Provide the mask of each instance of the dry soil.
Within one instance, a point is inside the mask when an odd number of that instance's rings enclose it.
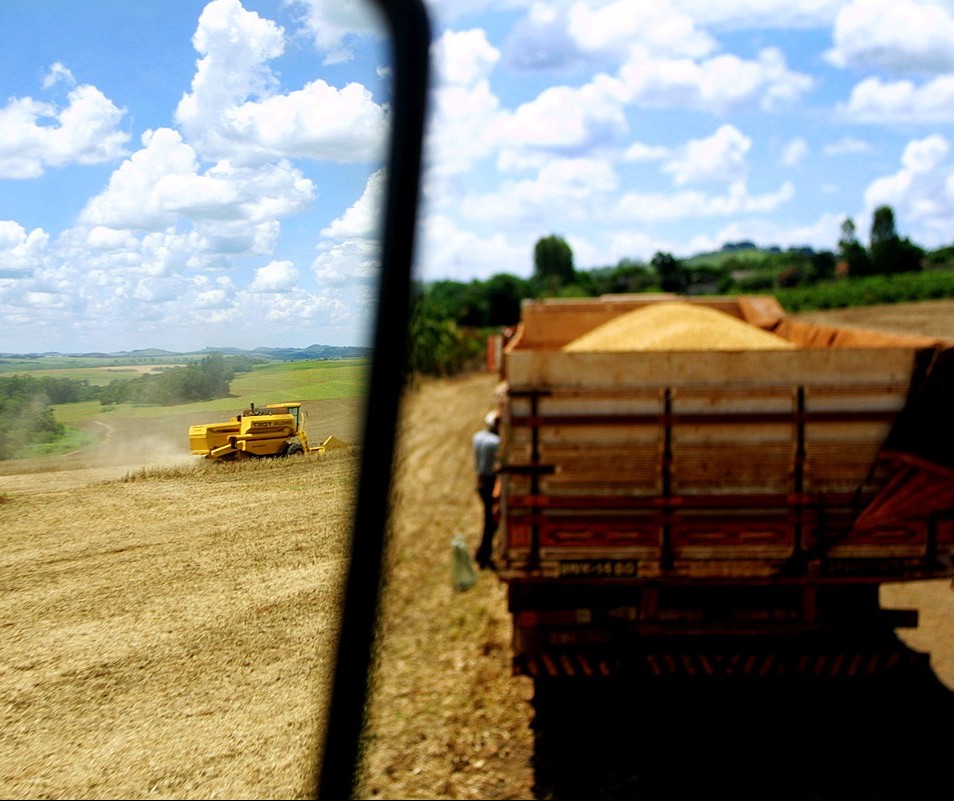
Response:
[[[101,448],[52,460],[0,464],[0,796],[12,798],[302,798],[313,792],[356,472],[355,453],[219,467],[193,462],[182,437],[189,421],[173,418],[150,429],[155,450],[135,441],[135,430],[104,429]],[[494,377],[480,374],[417,384],[406,397],[397,461],[388,572],[359,798],[751,798],[768,799],[949,798],[950,715],[954,706],[954,597],[947,582],[922,582],[885,589],[885,605],[918,608],[922,624],[901,638],[930,657],[930,668],[898,685],[854,690],[804,686],[754,688],[663,686],[570,699],[556,721],[535,720],[530,682],[510,675],[510,629],[504,587],[486,571],[471,590],[459,594],[450,586],[451,541],[458,532],[476,544],[481,515],[471,473],[469,441],[492,400]],[[844,314],[854,324],[954,337],[954,303],[875,309]],[[356,406],[311,410],[327,434],[356,430]],[[833,312],[815,319],[841,320]]]

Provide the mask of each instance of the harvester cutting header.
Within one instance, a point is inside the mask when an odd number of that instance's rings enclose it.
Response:
[[[346,443],[334,437],[329,437],[317,446],[310,446],[306,429],[307,416],[301,402],[272,403],[258,409],[253,403],[241,413],[231,418],[228,422],[192,425],[189,430],[190,447],[193,454],[216,460],[232,460],[244,458],[290,456],[312,452],[323,452],[330,449],[347,447]]]

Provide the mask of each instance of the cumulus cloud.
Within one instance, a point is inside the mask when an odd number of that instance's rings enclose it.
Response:
[[[682,150],[681,154],[664,165],[663,170],[671,174],[676,185],[711,182],[734,183],[744,178],[747,171],[746,159],[753,141],[734,126],[726,124],[719,127],[710,138],[689,140]]]
[[[954,70],[954,50],[951,45],[954,40],[954,15],[951,10],[937,3],[912,0],[853,0],[838,12],[833,31],[834,47],[825,55],[831,63],[840,67],[887,70],[891,72],[911,72],[942,73]]]
[[[238,0],[211,0],[200,17],[193,43],[200,56],[190,92],[184,95],[175,112],[175,120],[203,158],[215,160],[228,159],[237,164],[250,164],[280,157],[300,157],[346,161],[380,159],[387,131],[387,109],[373,101],[370,91],[354,82],[339,90],[319,78],[296,90],[280,93],[277,80],[267,63],[284,52],[284,31],[279,25],[245,9]]]
[[[427,218],[422,228],[422,237],[416,267],[416,279],[424,281],[446,278],[468,281],[472,278],[483,280],[500,273],[529,276],[532,271],[534,236],[528,232],[515,237],[508,237],[498,230],[487,235],[461,226],[449,216],[438,214]]]
[[[559,86],[546,89],[533,100],[520,105],[501,126],[501,143],[505,150],[522,149],[540,150],[565,156],[582,155],[602,146],[615,145],[629,129],[615,82],[598,79],[579,88]]]
[[[864,193],[865,213],[869,216],[878,206],[889,205],[894,209],[897,219],[910,227],[910,234],[914,240],[930,248],[950,243],[950,222],[954,217],[954,165],[949,158],[950,142],[938,133],[927,137],[910,141],[905,147],[901,156],[899,169],[894,173],[878,177],[869,184]]]
[[[672,149],[666,146],[654,145],[650,145],[639,142],[633,142],[626,150],[623,156],[624,161],[658,161],[668,158],[672,153]]]
[[[954,73],[936,77],[919,86],[910,80],[886,81],[876,77],[866,78],[855,86],[848,101],[839,107],[840,112],[850,119],[861,122],[876,123],[891,123],[930,122],[949,123],[954,121]]]
[[[464,86],[471,86],[488,77],[493,68],[500,59],[500,51],[489,43],[485,31],[479,28],[461,31],[447,30],[435,42],[432,47],[432,55],[441,84]]]
[[[55,62],[44,77],[42,83],[43,89],[49,89],[61,82],[64,82],[71,86],[76,86],[76,81],[71,71],[66,66],[59,62]]]
[[[377,171],[369,177],[361,197],[339,217],[321,232],[321,236],[335,239],[370,238],[375,236],[379,228],[387,178],[386,172],[382,169]]]
[[[721,113],[759,109],[766,111],[776,111],[797,101],[813,87],[812,77],[788,69],[784,55],[778,48],[770,47],[759,51],[757,60],[744,59],[732,54],[721,54],[700,61],[684,58],[656,58],[644,48],[632,48],[628,62],[620,69],[621,93],[628,102],[651,107],[693,109]]]
[[[369,239],[346,239],[340,242],[324,241],[319,246],[319,254],[313,261],[311,266],[319,286],[328,287],[342,287],[357,284],[367,284],[378,277],[380,265],[380,243]]]
[[[520,181],[505,181],[496,192],[465,197],[460,202],[461,213],[466,217],[483,220],[541,222],[557,210],[571,218],[591,215],[595,203],[616,189],[618,180],[613,168],[606,161],[582,158],[554,160],[544,165],[533,179]]]
[[[667,2],[633,3],[629,0],[613,0],[603,5],[577,1],[571,5],[568,15],[568,30],[580,49],[586,52],[624,51],[635,45],[661,56],[696,58],[710,54],[716,47],[716,43],[708,33],[698,28],[691,16],[675,9]]]
[[[578,2],[562,3],[530,3],[524,17],[516,23],[506,44],[505,59],[510,66],[524,70],[552,70],[568,72],[579,67],[608,66],[618,62],[631,46],[640,46],[658,57],[702,57],[716,49],[716,43],[707,32],[698,28],[692,17],[663,0],[651,3],[633,3],[628,0],[611,0],[607,2]]]
[[[743,213],[765,213],[772,212],[794,197],[794,186],[786,181],[778,190],[755,196],[749,192],[744,182],[738,182],[731,185],[726,193],[721,195],[709,195],[700,191],[687,191],[672,193],[625,193],[615,205],[615,216],[641,222],[679,219],[693,216],[704,217],[724,216]]]
[[[22,277],[30,274],[44,263],[48,252],[49,236],[43,229],[37,228],[28,232],[19,224],[11,220],[0,220],[0,279]]]
[[[696,24],[730,30],[755,28],[760,29],[792,29],[826,27],[832,23],[845,4],[845,0],[800,0],[796,3],[789,0],[720,0],[716,2],[709,0],[669,0],[673,8],[691,16]]]
[[[693,242],[687,253],[693,254],[720,247],[723,243],[747,240],[766,245],[776,245],[784,248],[809,246],[819,250],[830,250],[840,235],[840,227],[845,218],[844,214],[836,214],[829,212],[823,212],[813,221],[803,224],[793,224],[789,221],[768,217],[757,217],[731,222],[719,229],[712,238],[708,247],[702,247]]]
[[[499,59],[499,51],[490,44],[483,30],[445,31],[432,47],[434,77],[431,93],[431,113],[427,132],[425,152],[430,173],[449,176],[465,172],[475,163],[495,151],[500,136],[498,129],[504,116],[498,99],[490,87],[488,76]]]
[[[249,287],[249,291],[255,293],[279,293],[286,292],[295,287],[298,279],[298,272],[291,261],[284,260],[271,262],[255,271],[255,276]]]
[[[302,9],[304,29],[309,33],[320,52],[325,53],[324,64],[330,64],[353,60],[353,53],[350,44],[354,37],[371,35],[380,37],[386,34],[384,21],[374,4],[363,0],[340,0],[330,3],[325,0],[293,0],[294,4]]]
[[[128,134],[118,128],[125,112],[114,104],[98,89],[88,84],[74,87],[69,93],[67,106],[63,107],[26,97],[10,99],[0,111],[0,178],[19,179],[35,178],[43,175],[47,167],[59,167],[74,163],[88,165],[116,160],[124,155]]]
[[[314,185],[297,170],[286,163],[265,166],[256,170],[237,168],[226,162],[219,163],[204,173],[200,172],[196,151],[173,129],[163,128],[143,134],[143,147],[122,164],[113,174],[105,191],[90,200],[80,216],[81,223],[118,229],[157,229],[174,224],[178,219],[204,220],[208,226],[216,222],[240,221],[245,226],[269,221],[305,208],[314,195]]]
[[[372,174],[367,181],[363,192],[356,202],[320,232],[322,238],[318,246],[319,254],[312,263],[312,270],[321,287],[366,286],[377,277],[380,266],[380,243],[378,235],[387,179],[386,171],[382,169]]]

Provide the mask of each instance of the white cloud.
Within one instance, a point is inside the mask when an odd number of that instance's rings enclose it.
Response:
[[[0,279],[20,277],[29,274],[44,263],[48,252],[49,236],[44,230],[37,228],[28,232],[19,224],[11,220],[0,220]]]
[[[494,67],[500,58],[500,51],[489,43],[485,31],[477,28],[464,31],[446,30],[431,48],[431,55],[441,84],[471,86],[488,77]]]
[[[339,217],[321,232],[321,236],[336,239],[373,238],[379,229],[387,177],[384,169],[377,171],[370,176],[361,197]]]
[[[869,69],[880,69],[896,72],[921,71],[931,73],[942,73],[954,70],[954,16],[949,9],[935,2],[917,2],[913,0],[854,0],[838,12],[833,31],[834,46],[827,54],[828,60],[836,66]]]
[[[214,160],[226,158],[237,164],[249,164],[284,156],[351,161],[381,158],[387,130],[386,108],[375,103],[368,89],[354,82],[339,90],[318,78],[300,89],[280,95],[277,79],[267,64],[284,51],[284,31],[276,24],[244,9],[238,0],[213,0],[202,12],[193,42],[200,55],[190,93],[185,94],[176,109],[175,120],[202,157]]]
[[[148,305],[175,300],[179,298],[181,290],[177,281],[166,280],[159,278],[143,277],[136,284],[132,293],[133,298]]]
[[[569,155],[583,155],[601,146],[614,145],[629,129],[619,96],[617,82],[598,79],[579,88],[560,86],[547,88],[533,100],[519,106],[502,126],[501,143],[507,149],[534,149]]]
[[[221,152],[237,154],[240,160],[248,160],[253,153],[255,158],[289,156],[346,162],[353,161],[376,160],[381,158],[388,128],[385,108],[375,103],[369,90],[360,84],[351,83],[339,90],[320,79],[307,84],[300,90],[267,98],[259,102],[247,102],[228,111],[229,126],[218,133],[230,143]]]
[[[361,283],[366,284],[377,278],[380,266],[380,243],[369,239],[348,239],[338,243],[324,242],[319,246],[320,252],[311,265],[319,286],[344,286]]]
[[[183,142],[177,131],[165,128],[143,134],[143,147],[122,164],[113,174],[105,191],[90,200],[80,216],[80,221],[91,226],[102,226],[119,229],[156,230],[172,224],[181,219],[204,221],[207,229],[213,233],[218,223],[240,222],[245,230],[306,208],[314,193],[314,185],[296,169],[284,162],[257,170],[237,168],[223,161],[201,175],[194,149]]]
[[[193,284],[195,291],[192,307],[198,310],[227,310],[233,306],[236,294],[235,288],[229,276],[218,276],[214,280],[204,275],[198,275],[193,278]]]
[[[835,18],[838,12],[845,4],[845,0],[799,0],[795,2],[788,0],[720,0],[716,2],[709,0],[669,0],[673,7],[691,16],[697,24],[732,30],[739,29],[789,29],[827,27]]]
[[[718,113],[756,109],[775,111],[800,99],[813,85],[812,77],[788,69],[782,52],[776,48],[764,48],[759,52],[757,60],[745,60],[733,54],[722,54],[697,62],[690,59],[657,59],[644,49],[632,48],[628,62],[620,70],[623,94],[629,102],[652,107],[703,110]]]
[[[614,217],[622,219],[628,219],[643,223],[647,221],[676,220],[695,216],[708,217],[748,213],[767,213],[775,210],[794,197],[794,188],[790,182],[785,182],[778,190],[760,195],[751,195],[743,181],[730,185],[726,194],[720,195],[709,195],[700,191],[687,191],[672,193],[627,193],[620,197],[615,206]]]
[[[954,217],[954,194],[950,191],[954,177],[954,164],[949,160],[950,144],[943,136],[935,134],[924,138],[910,141],[901,155],[901,166],[895,173],[877,178],[870,183],[864,192],[865,214],[870,216],[879,205],[890,205],[894,210],[900,234],[907,235],[924,247],[936,247],[951,242],[951,221]],[[908,231],[901,230],[903,225],[908,226]]]
[[[874,149],[870,142],[854,137],[848,136],[844,136],[836,141],[826,144],[823,148],[823,153],[828,156],[856,154],[871,152]]]
[[[467,196],[460,200],[460,211],[466,217],[483,220],[542,222],[557,211],[571,219],[581,219],[592,214],[594,205],[616,189],[618,180],[611,166],[606,161],[582,158],[553,160],[543,166],[533,180],[505,181],[497,191],[488,194]]]
[[[840,227],[846,215],[824,212],[813,222],[803,225],[794,225],[788,222],[770,218],[754,218],[732,222],[721,228],[713,238],[717,248],[725,243],[747,240],[763,246],[776,245],[783,248],[807,246],[820,250],[833,250],[840,235]],[[706,250],[693,244],[687,253],[692,254]]]
[[[319,254],[312,263],[311,267],[320,286],[325,287],[368,286],[379,275],[380,261],[380,243],[378,235],[387,179],[386,170],[377,171],[370,176],[359,199],[320,233],[323,239],[319,244]]]
[[[365,0],[338,0],[330,3],[325,0],[294,0],[295,4],[304,9],[304,26],[320,51],[326,53],[324,63],[329,64],[352,60],[353,54],[348,43],[352,37],[366,35],[384,36],[386,32],[383,19],[374,3],[370,3]]]
[[[802,162],[808,154],[809,148],[807,141],[802,137],[795,137],[787,142],[783,147],[780,155],[779,162],[782,166],[791,167],[796,166]]]
[[[627,229],[614,232],[610,238],[610,250],[612,254],[609,258],[605,259],[605,263],[617,263],[623,258],[629,258],[649,262],[654,254],[658,252],[675,252],[679,250],[675,245],[649,233]]]
[[[473,279],[483,280],[500,273],[529,276],[532,272],[534,242],[540,236],[527,233],[513,241],[498,231],[486,236],[460,226],[447,215],[434,215],[424,221],[416,266],[416,279],[424,281],[443,279],[469,281]]]
[[[71,86],[75,86],[76,82],[72,72],[64,65],[60,62],[55,62],[50,68],[49,72],[43,77],[42,86],[45,90],[51,88],[61,81],[66,83]]]
[[[950,150],[950,146],[947,140],[941,135],[935,134],[924,139],[911,141],[905,148],[901,160],[903,167],[913,173],[927,173],[939,166]]]
[[[493,153],[500,135],[498,129],[504,116],[497,97],[490,88],[488,76],[499,57],[499,52],[489,44],[485,32],[478,29],[460,32],[447,31],[432,45],[433,77],[431,91],[431,111],[426,134],[425,155],[430,173],[442,176],[450,176],[468,171],[477,161]]]
[[[81,85],[69,91],[67,107],[62,108],[30,98],[12,98],[0,111],[0,178],[22,179],[40,177],[48,166],[62,166],[74,163],[90,165],[110,161],[123,157],[129,136],[117,128],[125,112],[118,108],[99,90],[90,85]]]
[[[734,183],[745,178],[747,169],[746,158],[753,141],[733,126],[727,124],[719,127],[712,136],[704,139],[689,140],[683,148],[680,157],[674,158],[662,167],[664,171],[672,174],[674,183],[678,185],[715,181],[727,183]]]
[[[604,4],[577,2],[571,4],[568,15],[568,30],[582,51],[603,52],[609,49],[624,50],[635,44],[645,48],[650,52],[663,56],[696,58],[707,55],[716,48],[716,43],[708,33],[698,29],[690,16],[674,9],[666,2],[634,3],[629,0],[614,0]]]
[[[954,74],[937,77],[919,86],[908,80],[886,82],[876,77],[866,78],[855,86],[847,103],[840,106],[840,111],[849,118],[857,121],[881,124],[888,123],[914,123],[936,122],[949,123],[954,121]]]
[[[635,142],[626,149],[623,158],[627,161],[656,161],[663,160],[670,157],[672,153],[672,149],[668,147],[655,145],[649,145],[639,142]]]
[[[289,291],[295,287],[298,279],[298,271],[290,261],[282,260],[272,262],[256,270],[255,276],[248,289],[251,293],[281,293]]]

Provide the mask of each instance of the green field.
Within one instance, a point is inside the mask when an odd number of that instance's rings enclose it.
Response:
[[[308,401],[359,397],[365,390],[369,359],[344,359],[314,361],[276,362],[256,366],[249,372],[238,374],[231,384],[231,397],[173,406],[140,406],[128,404],[105,408],[97,401],[56,405],[53,410],[57,421],[69,426],[93,421],[102,415],[109,415],[109,419],[143,419],[166,416],[171,412],[186,413],[222,412],[231,415],[253,403],[261,405],[283,401]]]
[[[171,368],[185,366],[186,361],[180,359],[177,363],[171,363],[167,365],[83,366],[33,366],[30,361],[25,360],[14,365],[7,361],[0,365],[0,375],[27,374],[53,378],[62,378],[78,381],[86,381],[91,386],[105,386],[116,380],[136,378],[144,374],[155,373]]]
[[[52,407],[56,421],[67,427],[67,434],[55,443],[27,447],[19,456],[53,455],[77,450],[95,441],[95,437],[83,431],[93,423],[119,423],[123,421],[166,418],[170,415],[195,416],[196,420],[215,412],[226,419],[253,404],[259,405],[285,401],[315,401],[359,398],[365,393],[370,359],[351,359],[275,362],[255,365],[251,371],[238,373],[230,384],[231,396],[209,401],[168,406],[150,406],[127,404],[105,406],[98,401],[59,404]],[[104,385],[119,377],[133,378],[154,368],[153,364],[139,365],[131,363],[119,367],[90,364],[88,359],[76,359],[83,364],[71,363],[68,356],[57,360],[58,365],[27,366],[28,362],[45,360],[20,360],[16,370],[6,371],[10,373],[34,374],[42,369],[42,375],[88,381],[93,385]],[[4,364],[0,374],[10,365]]]
[[[91,385],[105,385],[115,378],[135,377],[151,370],[159,370],[165,367],[181,366],[189,362],[199,360],[199,356],[170,355],[162,357],[152,357],[136,359],[131,357],[96,357],[72,356],[28,357],[8,356],[0,357],[0,375],[16,373],[32,373],[42,370],[45,375],[89,381]]]

